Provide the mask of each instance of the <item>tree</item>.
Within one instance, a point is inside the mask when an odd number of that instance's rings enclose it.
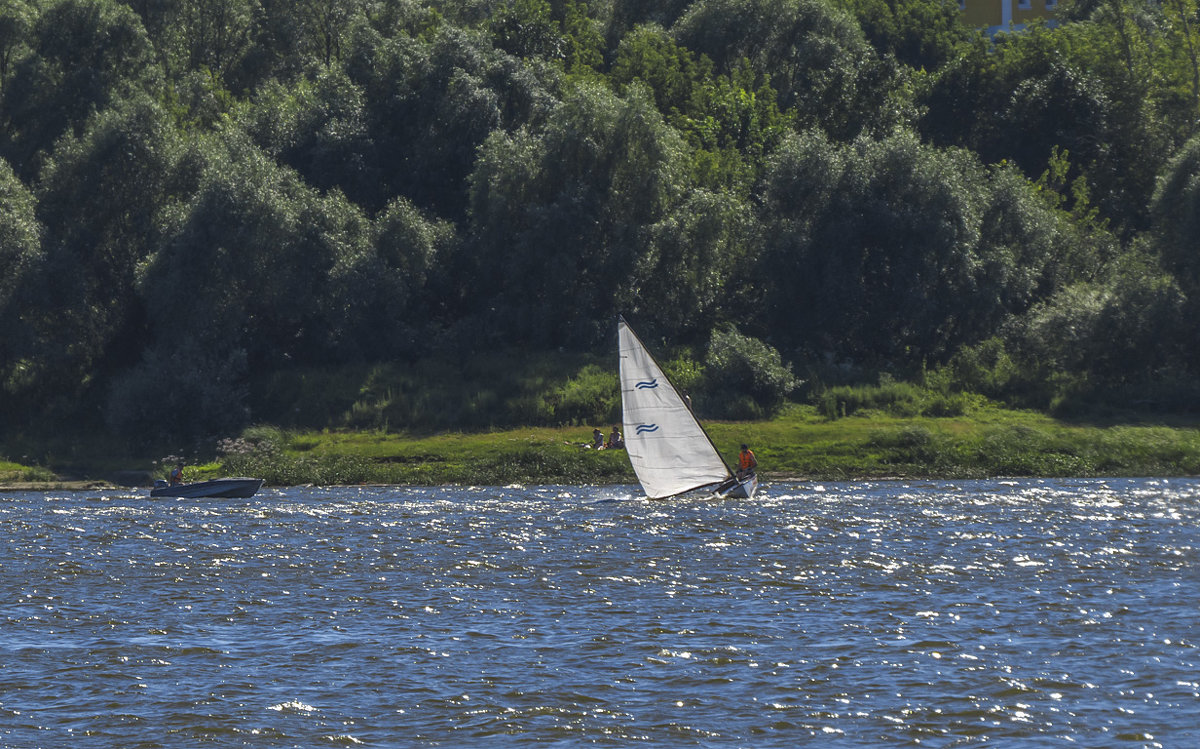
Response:
[[[0,7],[0,101],[1,101],[15,62],[23,49],[26,49],[25,43],[36,14],[34,4],[25,0],[6,0]]]
[[[303,20],[303,26],[311,47],[324,65],[328,66],[342,58],[343,50],[343,37],[351,20],[366,0],[303,0],[297,4],[297,9]]]
[[[186,336],[221,350],[244,349],[248,366],[257,372],[295,363],[320,364],[356,355],[357,351],[344,349],[340,336],[346,330],[345,307],[329,292],[331,274],[367,251],[370,235],[367,219],[337,192],[322,197],[299,180],[294,172],[276,165],[242,135],[231,131],[220,142],[204,144],[206,165],[201,184],[193,200],[173,212],[161,242],[139,278],[139,293],[145,298],[154,340],[163,345]]]
[[[250,6],[251,20],[247,30],[249,39],[244,52],[222,77],[224,83],[238,92],[253,92],[266,82],[276,80],[288,85],[320,75],[322,71],[340,66],[353,46],[352,39],[372,16],[382,18],[416,11],[414,3],[377,3],[364,0],[256,0]],[[431,8],[421,8],[425,13],[436,14]]]
[[[987,337],[990,331],[998,331],[1014,315],[1022,314],[1035,304],[1045,300],[1062,287],[1081,280],[1094,280],[1118,251],[1117,240],[1102,229],[1089,223],[1090,213],[1080,216],[1064,213],[1060,207],[1066,203],[1055,194],[1047,194],[1045,186],[1031,184],[1012,164],[990,168],[982,208],[979,249],[981,289],[987,289],[995,305],[964,304],[960,314],[977,331],[976,336]]]
[[[684,123],[686,118],[696,116],[703,106],[702,93],[705,86],[709,85],[713,69],[712,62],[681,46],[660,26],[644,25],[636,28],[622,39],[608,78],[619,90],[638,80],[653,93],[657,109],[676,127]]]
[[[7,162],[0,160],[0,244],[0,309],[7,310],[8,321],[15,322],[18,316],[13,304],[19,295],[22,279],[37,261],[41,251],[41,227],[35,215],[36,202],[33,195],[17,177]],[[11,362],[11,357],[1,357],[0,361]],[[6,325],[5,330],[13,330]]]
[[[1200,294],[1200,135],[1188,141],[1167,166],[1151,201],[1157,247],[1165,267],[1173,273],[1189,296]]]
[[[903,74],[892,63],[877,56],[864,37],[860,27],[849,14],[822,0],[701,0],[693,4],[671,30],[684,47],[710,58],[719,73],[730,74],[746,59],[755,70],[771,74],[771,86],[778,92],[780,109],[795,109],[800,127],[820,127],[837,139],[849,139],[863,132],[884,133],[913,116],[901,83]]]
[[[237,86],[231,74],[239,66],[253,44],[255,0],[180,0],[177,19],[186,56],[188,69],[209,71],[229,87]]]
[[[993,178],[968,154],[925,147],[911,134],[900,133],[881,141],[860,140],[848,147],[835,147],[821,136],[810,133],[786,142],[774,157],[763,187],[766,240],[757,282],[764,291],[772,339],[818,354],[875,366],[916,366],[945,359],[961,345],[987,338],[1008,315],[1022,310],[1054,287],[1043,283],[1049,258],[1065,251],[1061,219],[1049,214],[1032,189],[1017,190],[1011,175],[1002,173]]]
[[[626,34],[639,25],[652,24],[669,29],[687,10],[693,0],[612,0],[608,26],[606,33],[607,45],[610,49],[615,49]]]
[[[252,101],[243,107],[239,119],[258,144],[281,162],[295,169],[310,185],[325,190],[338,188],[353,201],[370,209],[384,205],[388,198],[378,190],[383,176],[378,166],[377,148],[369,129],[369,119],[364,91],[335,68],[322,71],[313,82],[302,81],[290,87],[274,80],[261,87]]]
[[[794,112],[780,113],[777,93],[770,85],[766,76],[759,75],[744,61],[727,75],[715,75],[711,61],[682,47],[660,27],[646,24],[629,33],[619,47],[609,78],[621,92],[634,83],[648,87],[655,97],[656,106],[671,126],[679,131],[696,150],[696,179],[710,188],[741,192],[752,179],[764,155],[773,149],[795,121]]]
[[[679,206],[687,191],[689,154],[680,136],[664,123],[645,90],[636,88],[621,100],[603,88],[581,85],[554,111],[543,133],[494,134],[483,147],[472,178],[471,233],[462,277],[476,302],[471,308],[513,343],[540,346],[592,346],[611,333],[614,300],[639,298],[639,292],[628,285],[639,260],[646,253],[651,229]]]
[[[32,52],[18,63],[4,92],[2,111],[5,120],[0,132],[0,146],[20,176],[31,180],[40,165],[35,156],[44,155],[61,135],[78,129],[93,111],[103,110],[113,102],[140,93],[155,93],[159,75],[148,38],[137,17],[126,5],[106,0],[61,0],[48,6],[34,22],[29,43]]]
[[[392,197],[403,196],[425,211],[457,221],[465,219],[468,180],[480,146],[495,129],[510,131],[525,123],[541,123],[555,102],[547,85],[558,74],[494,50],[482,35],[438,27],[428,40],[414,39],[400,32],[394,39],[362,31],[356,38],[346,66],[349,78],[366,92],[368,131],[375,144],[382,202],[370,206],[375,210]]]
[[[568,74],[588,78],[598,77],[604,65],[604,41],[599,22],[591,17],[589,7],[586,3],[566,0],[563,9],[562,27],[564,35],[566,70]]]
[[[1170,103],[1143,70],[1144,51],[1124,46],[1145,36],[1118,33],[1102,14],[1097,22],[1068,24],[1054,29],[1037,25],[1020,34],[999,35],[992,50],[980,46],[944,68],[934,79],[923,101],[929,107],[920,128],[939,145],[956,145],[976,151],[986,163],[1014,160],[1032,180],[1047,169],[1055,149],[1070,151],[1073,170],[1068,183],[1083,175],[1101,215],[1126,239],[1147,226],[1146,200],[1179,132],[1190,131],[1193,113],[1184,124]]]
[[[959,55],[963,47],[981,32],[967,28],[961,21],[957,4],[949,2],[929,2],[925,0],[848,0],[847,4],[858,19],[867,38],[880,55],[892,54],[903,64],[915,69],[932,72],[941,68]]]
[[[386,360],[398,357],[419,357],[429,351],[429,333],[444,314],[444,301],[454,280],[439,276],[438,270],[455,249],[458,239],[453,225],[427,216],[407,200],[399,198],[388,204],[372,223],[370,249],[335,267],[331,279],[334,297],[345,311],[346,327],[339,335],[356,342],[355,347],[368,360]]]
[[[1094,14],[1092,23],[1077,25],[1092,33],[1084,42],[1071,45],[1085,58],[1083,66],[1102,80],[1112,105],[1109,130],[1105,135],[1104,157],[1087,169],[1097,206],[1127,242],[1149,226],[1146,197],[1154,192],[1156,179],[1174,151],[1195,132],[1197,112],[1172,82],[1173,75],[1163,76],[1169,66],[1153,64],[1158,50],[1171,48],[1176,54],[1180,47],[1167,44],[1160,32],[1162,25],[1157,17],[1157,5],[1127,3],[1122,0],[1112,0]]]
[[[1166,26],[1165,32],[1169,43],[1165,46],[1170,50],[1177,50],[1183,59],[1182,63],[1177,63],[1173,68],[1181,73],[1181,78],[1187,82],[1190,108],[1192,112],[1200,112],[1200,8],[1195,0],[1166,0],[1161,4]]]
[[[177,169],[181,148],[161,108],[143,96],[134,101],[123,102],[90,118],[80,137],[63,137],[46,163],[38,193],[37,214],[43,227],[43,256],[35,274],[27,279],[29,291],[54,289],[53,293],[30,293],[23,304],[22,317],[36,335],[21,359],[36,388],[27,395],[33,401],[56,396],[73,400],[102,383],[116,370],[134,363],[140,353],[145,322],[135,287],[136,270],[154,244],[161,211],[174,200],[184,197],[191,187]]]
[[[755,227],[750,206],[735,194],[697,189],[690,192],[659,221],[648,227],[643,248],[635,261],[629,277],[616,298],[616,307],[632,315],[654,319],[658,332],[669,340],[683,342],[703,337],[735,305],[734,300],[749,277],[744,269],[753,264],[752,238]]]
[[[552,18],[550,4],[544,0],[506,0],[491,18],[490,29],[497,47],[513,55],[523,58],[537,57],[547,60],[558,60],[564,57],[565,41],[559,24]]]
[[[115,382],[105,403],[105,420],[111,431],[141,449],[191,447],[218,437],[236,433],[245,427],[250,415],[248,399],[246,356],[243,350],[218,344],[203,344],[198,340],[186,338],[169,345],[161,344],[148,349],[140,362]]]
[[[147,344],[139,362],[115,380],[108,403],[107,421],[127,435],[166,429],[174,438],[210,436],[214,430],[242,426],[249,416],[244,399],[249,372],[268,372],[297,365],[316,366],[363,357],[353,295],[371,296],[371,287],[345,282],[372,255],[370,226],[363,214],[336,192],[322,197],[301,182],[292,171],[277,166],[235,129],[221,136],[200,141],[186,159],[201,166],[199,186],[189,202],[177,205],[163,218],[164,232],[138,275],[137,293],[144,301],[148,324]],[[139,404],[180,398],[181,394],[194,396],[195,403],[184,409],[195,421],[167,421],[152,427],[145,422],[153,415]],[[197,403],[218,411],[202,417],[196,414]]]
[[[1090,166],[1104,161],[1108,155],[1106,149],[1111,140],[1109,120],[1112,116],[1111,106],[1098,81],[1082,72],[1058,63],[1052,63],[1045,73],[1031,75],[1016,86],[990,131],[989,144],[981,145],[987,154],[1012,159],[1031,177],[1044,169],[1056,147],[1070,152],[1077,163]]]
[[[36,218],[34,195],[21,182],[7,163],[0,158],[0,328],[5,332],[0,338],[0,422],[12,425],[22,423],[18,413],[26,412],[18,405],[25,399],[21,397],[30,384],[30,360],[36,341],[36,332],[27,315],[29,307],[46,289],[36,283],[37,272],[44,262],[41,244],[41,227]]]

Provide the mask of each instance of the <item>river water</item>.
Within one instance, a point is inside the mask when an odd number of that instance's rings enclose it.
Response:
[[[152,500],[143,493],[0,493],[0,747],[385,746],[806,746],[1200,746],[1200,480],[1118,480],[771,484],[754,501],[695,499],[647,502],[631,487],[269,488],[250,500]]]

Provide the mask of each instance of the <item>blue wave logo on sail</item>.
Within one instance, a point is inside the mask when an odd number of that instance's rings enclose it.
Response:
[[[643,381],[636,383],[635,388],[638,389],[653,389],[658,387],[657,378],[655,378],[647,381]]]
[[[660,427],[656,424],[640,424],[635,428],[635,432],[638,436],[657,431]]]

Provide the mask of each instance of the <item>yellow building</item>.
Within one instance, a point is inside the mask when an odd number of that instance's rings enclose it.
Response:
[[[1057,7],[1057,0],[958,0],[962,23],[974,28],[985,28],[990,36],[1000,31],[1018,30],[1034,19],[1043,19],[1052,20]]]

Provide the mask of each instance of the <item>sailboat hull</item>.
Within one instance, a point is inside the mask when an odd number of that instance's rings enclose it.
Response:
[[[719,496],[726,498],[752,498],[756,492],[758,487],[758,480],[756,475],[752,475],[742,480],[731,480],[727,486],[722,486],[718,492]]]

